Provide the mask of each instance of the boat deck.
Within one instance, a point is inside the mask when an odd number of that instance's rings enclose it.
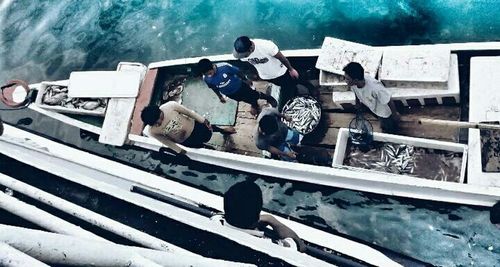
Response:
[[[348,128],[350,121],[355,117],[354,113],[346,111],[340,112],[341,111],[331,109],[333,103],[331,95],[332,91],[327,87],[320,87],[321,95],[319,100],[322,105],[322,120],[316,129],[311,133],[305,136],[297,152],[303,155],[299,157],[299,161],[304,163],[327,166],[331,166],[332,160],[337,139],[337,135],[340,128]],[[398,107],[399,112],[402,114],[399,134],[406,136],[426,138],[445,141],[459,142],[459,131],[456,129],[448,128],[444,129],[431,126],[418,124],[418,119],[422,117],[436,119],[440,119],[457,121],[460,120],[460,104],[452,105],[406,107],[402,106]],[[217,150],[246,155],[261,157],[264,155],[255,145],[253,136],[256,128],[256,117],[250,114],[250,105],[240,102],[238,106],[237,117],[235,127],[238,133],[228,136],[224,136],[217,134],[213,136],[209,143]],[[372,123],[374,131],[381,132],[380,126],[378,120],[370,114],[365,114],[365,118]],[[267,86],[267,82],[256,82],[256,89],[265,93]],[[265,105],[265,101],[261,104]]]

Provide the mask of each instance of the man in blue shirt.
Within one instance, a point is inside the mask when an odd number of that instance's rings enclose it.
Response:
[[[208,59],[201,59],[198,63],[198,68],[201,73],[203,73],[203,78],[206,83],[215,93],[219,98],[222,103],[226,102],[224,95],[236,101],[242,101],[251,105],[251,112],[253,115],[257,115],[258,105],[258,99],[265,99],[271,106],[276,107],[277,102],[273,97],[257,91],[251,88],[252,84],[240,71],[238,68],[226,63],[220,63],[214,64]]]

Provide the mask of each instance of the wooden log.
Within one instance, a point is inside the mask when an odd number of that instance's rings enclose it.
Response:
[[[48,267],[50,266],[20,251],[0,241],[0,266],[11,267],[23,267],[27,266],[34,267]]]
[[[22,218],[52,232],[85,238],[97,240],[105,242],[110,242],[105,239],[68,222],[57,217],[34,206],[25,203],[0,191],[0,208],[5,210]]]
[[[209,267],[222,266],[254,266],[249,264],[244,264],[206,258],[193,254],[189,255],[172,251],[162,251],[122,245],[112,244],[93,240],[23,228],[0,224],[0,240],[42,261],[53,264],[96,266],[186,266],[205,266]],[[147,264],[153,262],[151,265]]]
[[[194,254],[186,250],[149,235],[136,229],[110,219],[106,217],[77,205],[36,188],[32,186],[0,173],[0,184],[13,190],[21,193],[32,198],[59,210],[69,214],[98,227],[147,247],[159,250],[181,252],[189,254]]]
[[[485,123],[457,121],[442,120],[434,119],[422,118],[418,120],[419,123],[425,125],[431,125],[447,127],[456,128],[468,128],[485,129],[500,130],[500,125],[496,124],[489,124]]]

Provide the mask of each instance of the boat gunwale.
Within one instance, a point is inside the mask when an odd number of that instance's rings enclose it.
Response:
[[[246,167],[243,171],[274,177],[280,177],[285,179],[367,192],[413,198],[482,206],[492,206],[500,196],[500,187],[460,183],[426,180],[421,178],[405,177],[398,176],[397,179],[389,180],[390,174],[381,175],[368,170],[362,171],[358,168],[348,167],[326,167],[307,164],[282,162],[234,153],[210,150],[185,148],[194,160],[202,158],[204,163],[213,164],[232,169],[240,169],[241,165],[236,163],[257,162],[262,161],[259,166],[272,167],[279,171],[264,171],[259,168]],[[470,42],[468,43],[436,44],[389,46],[375,46],[379,49],[418,47],[448,47],[452,51],[479,51],[500,50],[500,42]],[[236,60],[229,54],[215,56],[195,57],[162,61],[149,64],[148,68],[156,68],[176,66],[196,63],[200,58],[208,58],[215,61],[228,60]],[[36,111],[74,126],[100,135],[100,128],[56,112],[34,108],[31,104],[29,107]],[[129,134],[129,144],[153,150],[159,150],[161,143],[149,137]],[[313,57],[319,54],[320,49],[283,50],[284,55],[295,57]],[[303,166],[312,171],[301,171],[291,177],[289,171],[296,171],[296,166]],[[376,190],[369,186],[359,186],[359,181],[365,181],[369,184],[379,184]],[[315,181],[298,177],[299,173],[307,177],[315,177],[313,175],[325,176],[319,180],[317,176]],[[391,184],[402,189],[408,187],[405,192],[398,191],[394,188],[383,188]],[[414,186],[429,192],[421,195],[414,192]],[[449,197],[443,196],[444,191],[450,194],[459,194],[455,197]],[[274,163],[279,163],[287,168],[278,168]],[[371,178],[362,176],[367,173],[373,174]],[[460,195],[461,193],[471,197],[467,199]],[[221,165],[219,160],[229,161]],[[330,174],[332,169],[336,171],[335,175]],[[213,156],[217,160],[206,160]],[[224,157],[226,154],[231,156]]]

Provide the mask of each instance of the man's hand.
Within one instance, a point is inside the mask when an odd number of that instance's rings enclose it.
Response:
[[[210,131],[213,131],[212,127],[209,121],[207,121],[209,120],[205,118],[204,122],[203,123],[208,127]]]
[[[284,153],[285,156],[290,158],[292,159],[296,159],[297,155],[296,152],[292,151]]]
[[[253,82],[250,80],[247,79],[243,81],[248,85],[248,86],[252,88],[253,86]]]
[[[289,73],[292,78],[297,79],[299,78],[299,73],[293,68],[289,70]]]
[[[292,117],[287,115],[283,115],[283,118],[287,121],[289,122],[292,121]]]

